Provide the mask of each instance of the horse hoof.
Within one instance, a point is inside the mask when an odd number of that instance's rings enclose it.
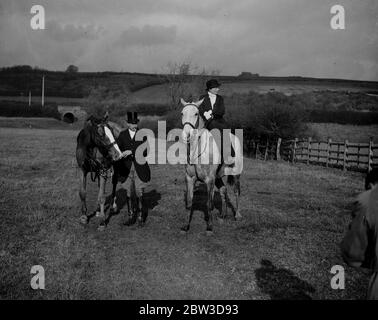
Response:
[[[101,224],[100,226],[99,224],[98,231],[102,231],[101,232],[105,230],[106,228],[106,226]]]
[[[86,225],[87,224],[89,219],[88,218],[86,215],[82,215],[80,218],[80,223]]]
[[[131,218],[128,218],[127,220],[126,218],[122,224],[124,226],[133,226],[131,225],[135,224],[135,219]]]
[[[235,216],[235,220],[240,221],[242,218],[242,216],[238,211]]]
[[[187,234],[188,230],[189,232],[189,227],[188,226],[184,226],[180,229],[180,233],[183,234]]]
[[[138,220],[138,227],[142,228],[143,226],[144,228],[145,223],[141,220]]]
[[[211,230],[206,230],[206,236],[212,236],[213,235],[213,231]]]

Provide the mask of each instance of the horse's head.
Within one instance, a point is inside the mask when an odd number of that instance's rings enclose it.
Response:
[[[192,137],[193,137],[193,133],[194,129],[199,129],[202,125],[203,127],[201,116],[200,118],[199,110],[199,106],[203,103],[203,99],[199,101],[189,103],[181,99],[181,102],[183,106],[182,113],[181,111],[182,119],[182,123],[183,127],[182,136],[184,142],[189,142]]]
[[[361,267],[372,268],[377,262],[377,244],[378,218],[378,185],[373,188],[360,194],[355,204],[354,210],[352,212],[352,220],[345,236],[342,241],[340,246],[343,259],[349,265],[355,267]]]
[[[89,120],[88,124],[90,129],[92,141],[93,143],[105,157],[110,156],[113,161],[119,160],[121,153],[119,148],[116,142],[112,131],[107,121],[107,117],[100,119],[92,117]]]

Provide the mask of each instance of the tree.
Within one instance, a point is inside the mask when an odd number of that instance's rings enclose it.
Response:
[[[167,91],[170,107],[173,109],[177,109],[180,105],[180,98],[183,98],[188,101],[197,99],[201,93],[203,93],[205,86],[207,80],[219,74],[218,70],[209,71],[204,68],[199,72],[200,69],[196,66],[193,66],[191,62],[174,63],[170,62],[167,66],[167,72],[163,76],[163,81],[167,83]]]
[[[71,73],[77,73],[79,69],[77,66],[73,65],[69,65],[66,70],[66,72]]]
[[[177,109],[181,97],[185,97],[188,90],[187,86],[190,81],[190,75],[192,67],[190,62],[174,63],[170,62],[167,66],[167,72],[162,76],[165,83],[167,83],[167,93],[169,101],[170,107],[173,109]]]
[[[90,115],[100,117],[104,115],[106,111],[108,112],[110,117],[114,120],[117,118],[122,117],[126,114],[126,111],[129,104],[129,94],[123,89],[117,90],[119,91],[109,90],[108,88],[101,86],[92,87],[88,96],[85,100],[84,104],[84,108],[86,112]]]

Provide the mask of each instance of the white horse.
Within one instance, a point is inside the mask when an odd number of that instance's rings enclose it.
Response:
[[[189,230],[193,211],[192,206],[195,182],[199,181],[205,183],[207,188],[207,207],[205,211],[205,220],[207,224],[206,234],[212,234],[212,216],[211,212],[214,207],[214,186],[218,188],[222,199],[221,218],[225,218],[227,214],[227,189],[221,178],[227,176],[227,184],[233,186],[236,201],[235,212],[235,219],[241,219],[241,215],[239,209],[240,183],[240,175],[243,164],[243,149],[237,136],[230,134],[230,140],[235,151],[236,157],[232,163],[220,165],[221,154],[218,147],[211,132],[205,128],[203,120],[199,113],[199,107],[204,100],[190,103],[180,100],[184,107],[182,111],[182,123],[183,127],[182,136],[183,140],[187,145],[187,163],[185,167],[186,186],[185,201],[188,212],[187,222],[181,229],[184,233]]]

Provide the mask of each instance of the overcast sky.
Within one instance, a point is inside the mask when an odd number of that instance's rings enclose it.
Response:
[[[218,70],[225,75],[237,75],[244,70],[269,76],[288,76],[293,75],[368,80],[378,80],[378,0],[233,0],[64,0],[0,0],[0,66],[24,64],[55,70],[65,70],[69,64],[77,65],[80,71],[97,71],[164,72],[168,63],[190,61],[193,65],[210,70]],[[46,11],[46,29],[34,31],[30,28],[31,8],[35,4],[42,4]],[[346,30],[332,30],[330,26],[331,15],[330,8],[336,4],[344,5],[346,15]]]

